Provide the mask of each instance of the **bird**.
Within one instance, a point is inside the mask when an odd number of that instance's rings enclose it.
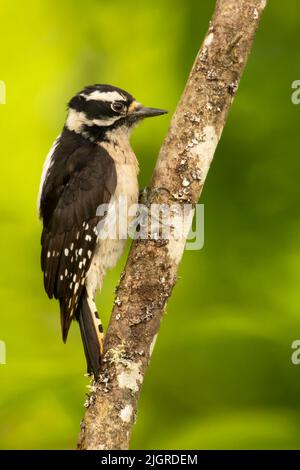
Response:
[[[87,366],[87,373],[94,376],[95,380],[99,379],[103,349],[104,333],[95,302],[95,293],[100,291],[106,271],[115,266],[125,247],[127,237],[106,237],[100,236],[110,224],[116,224],[111,208],[121,198],[126,198],[127,208],[138,202],[139,192],[138,178],[139,166],[137,158],[130,144],[131,132],[138,123],[145,118],[157,116],[167,113],[164,109],[143,106],[129,92],[111,85],[97,84],[86,87],[71,98],[67,106],[67,116],[61,133],[55,140],[43,166],[38,195],[38,213],[42,223],[41,246],[41,268],[43,273],[44,287],[49,298],[55,298],[59,301],[62,335],[62,340],[66,342],[72,320],[76,320],[79,324]],[[133,218],[126,215],[128,223]],[[102,206],[107,207],[105,211],[99,210]]]

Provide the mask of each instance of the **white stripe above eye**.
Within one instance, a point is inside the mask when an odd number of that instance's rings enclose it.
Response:
[[[85,97],[87,101],[91,100],[104,101],[111,101],[109,102],[118,101],[126,101],[126,99],[123,95],[116,91],[108,92],[101,92],[97,90],[95,90],[90,94],[86,94],[82,93],[81,96]]]

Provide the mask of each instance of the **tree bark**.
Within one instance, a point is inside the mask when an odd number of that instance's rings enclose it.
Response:
[[[122,274],[105,341],[105,354],[100,379],[93,387],[86,405],[87,409],[81,427],[78,449],[128,449],[132,428],[135,422],[138,402],[142,384],[156,339],[166,303],[176,282],[177,271],[185,246],[185,237],[178,238],[171,232],[169,239],[152,238],[133,242],[124,273]],[[181,206],[186,203],[197,204],[217,145],[220,139],[231,103],[238,88],[239,82],[251,48],[260,17],[266,5],[266,0],[218,0],[213,17],[204,41],[195,61],[184,91],[172,120],[168,134],[162,146],[150,186],[150,202],[158,203]]]

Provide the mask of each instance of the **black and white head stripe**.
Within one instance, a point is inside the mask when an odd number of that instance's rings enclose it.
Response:
[[[87,87],[72,98],[68,105],[69,109],[69,113],[66,124],[69,129],[78,133],[84,133],[88,127],[96,126],[101,127],[108,127],[125,117],[130,106],[135,100],[129,93],[124,90],[108,85],[95,85]]]

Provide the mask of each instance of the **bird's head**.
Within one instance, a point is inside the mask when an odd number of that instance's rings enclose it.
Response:
[[[109,85],[95,85],[87,87],[72,98],[68,105],[68,114],[65,127],[85,137],[95,141],[103,136],[109,131],[113,131],[121,127],[125,130],[130,131],[139,120],[146,118],[161,115],[168,112],[162,109],[145,107],[133,98],[131,94],[119,88]]]

